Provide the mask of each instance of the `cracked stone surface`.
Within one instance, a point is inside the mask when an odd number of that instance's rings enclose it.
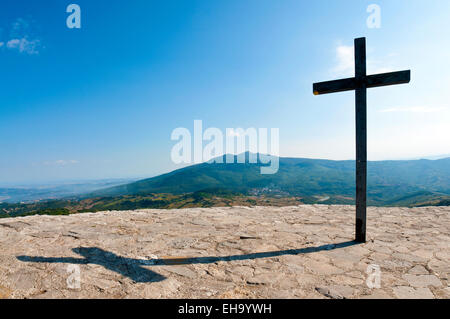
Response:
[[[450,268],[450,207],[396,208],[368,208],[368,243],[362,244],[352,243],[355,215],[353,206],[303,205],[292,207],[257,207],[195,208],[176,210],[147,210],[89,213],[66,216],[35,216],[0,220],[0,298],[337,298],[450,298],[449,278]],[[366,284],[375,283],[376,268],[380,274],[379,288]]]

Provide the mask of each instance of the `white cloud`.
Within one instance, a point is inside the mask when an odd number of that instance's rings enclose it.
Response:
[[[7,43],[7,47],[11,49],[18,48],[20,44],[20,40],[16,39],[12,39],[14,40],[9,40]]]
[[[31,40],[31,41],[26,38],[23,38],[19,39],[12,39],[7,42],[6,47],[13,50],[15,49],[19,51],[21,53],[26,53],[31,55],[38,54],[39,52],[40,40],[34,39],[36,40]]]
[[[354,67],[354,46],[337,45],[336,50],[336,65],[332,68],[332,72],[333,76],[338,77],[353,77],[355,72]],[[368,58],[367,61],[367,74],[373,74],[386,73],[394,71],[393,67],[383,61],[379,60],[375,60]]]
[[[349,46],[341,45],[336,48],[336,57],[337,65],[333,68],[332,73],[336,76],[349,77],[354,76],[354,46]]]
[[[412,106],[410,107],[394,107],[381,110],[378,112],[385,113],[399,112],[420,113],[431,113],[438,112],[448,109],[444,107],[432,107],[416,106]]]
[[[34,36],[30,23],[23,19],[19,18],[12,25],[9,32],[9,37],[0,43],[0,48],[5,49],[12,51],[16,51],[23,54],[34,55],[39,54],[41,47],[41,40]]]

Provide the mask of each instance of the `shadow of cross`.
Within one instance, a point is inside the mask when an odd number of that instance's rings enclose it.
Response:
[[[348,241],[335,244],[328,244],[315,247],[308,247],[299,249],[295,249],[253,253],[240,255],[220,256],[188,257],[173,257],[143,260],[121,257],[97,247],[85,248],[74,248],[73,251],[85,258],[59,257],[17,256],[17,259],[24,262],[49,263],[86,264],[95,264],[103,266],[107,269],[118,273],[131,279],[136,282],[146,283],[149,282],[158,282],[167,278],[141,266],[165,266],[178,265],[201,264],[210,264],[220,262],[226,262],[242,260],[247,260],[276,257],[286,255],[296,255],[338,249],[360,244],[355,241]]]
[[[18,260],[26,262],[43,263],[56,263],[79,264],[96,264],[102,266],[107,269],[120,274],[131,279],[136,282],[146,283],[149,282],[158,282],[167,278],[150,270],[142,267],[142,265],[145,265],[144,260],[135,259],[118,256],[115,254],[96,247],[91,247],[89,248],[83,247],[71,249],[75,252],[85,258],[61,257],[17,256]]]

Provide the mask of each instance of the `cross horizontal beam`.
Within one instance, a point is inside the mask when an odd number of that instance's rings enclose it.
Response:
[[[405,71],[393,72],[380,74],[370,75],[359,81],[355,78],[349,78],[338,80],[329,81],[316,83],[313,84],[313,89],[314,95],[320,95],[347,91],[354,90],[365,85],[366,88],[372,88],[376,87],[410,83],[411,70],[407,70]]]
[[[333,93],[355,90],[357,87],[357,82],[356,78],[346,78],[348,79],[344,79],[322,82],[313,84],[313,91],[314,95],[319,95]]]
[[[411,74],[411,70],[405,70],[407,71],[402,71],[386,73],[367,76],[366,80],[367,88],[372,88],[376,87],[393,85],[402,84],[406,84],[410,82]]]

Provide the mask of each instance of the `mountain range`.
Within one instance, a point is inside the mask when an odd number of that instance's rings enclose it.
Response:
[[[243,164],[205,163],[190,166],[165,174],[151,178],[130,182],[125,181],[120,185],[112,186],[119,181],[107,181],[92,185],[78,185],[73,189],[64,187],[56,189],[52,187],[40,191],[20,190],[14,193],[6,189],[2,196],[12,196],[8,201],[0,202],[0,218],[4,218],[39,214],[54,215],[63,215],[86,212],[118,210],[132,210],[144,208],[158,208],[173,209],[191,207],[254,206],[289,206],[302,204],[347,204],[351,205],[355,203],[355,161],[339,161],[299,158],[279,158],[279,171],[272,175],[262,175],[260,168],[265,165],[260,162],[252,164],[247,161]],[[450,206],[450,158],[435,160],[417,160],[368,162],[368,204],[374,206]],[[11,201],[13,196],[35,198],[39,199],[20,203]],[[76,193],[77,188],[84,193]],[[53,197],[45,199],[46,194]],[[64,198],[62,194],[71,194]]]
[[[83,197],[110,197],[128,195],[142,195],[160,193],[181,194],[218,189],[236,192],[246,195],[294,196],[303,198],[308,202],[313,202],[353,204],[355,195],[355,162],[351,160],[339,161],[299,158],[279,158],[279,171],[272,175],[260,175],[261,162],[240,164],[216,163],[203,163],[187,167],[155,177],[100,190],[89,194]],[[435,160],[378,161],[368,162],[368,204],[373,205],[412,205],[435,201],[448,200],[450,196],[450,158]]]

